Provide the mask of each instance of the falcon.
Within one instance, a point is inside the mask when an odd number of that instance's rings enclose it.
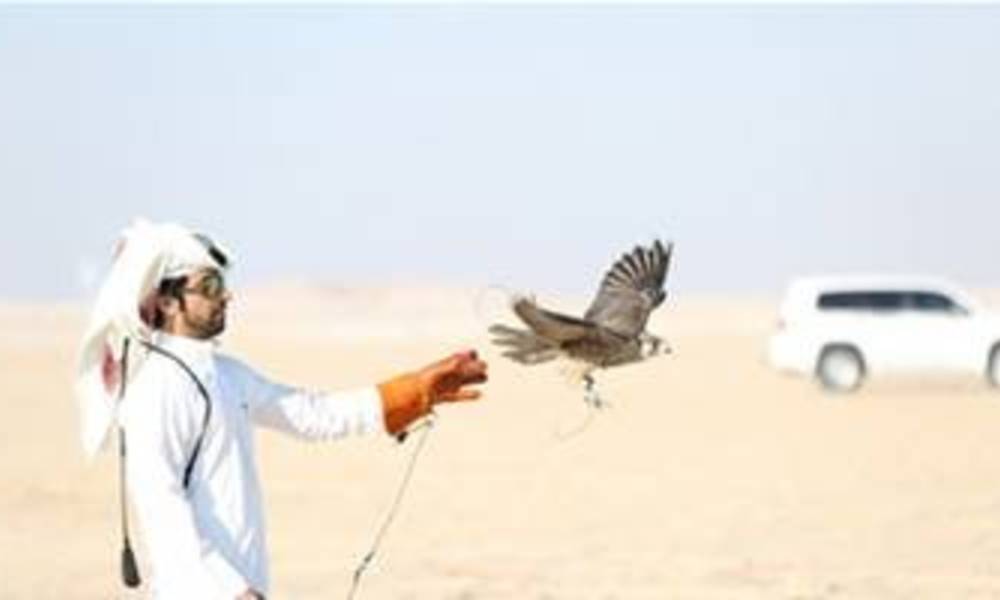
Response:
[[[596,408],[602,408],[605,404],[596,390],[592,371],[641,361],[656,354],[669,352],[670,348],[663,340],[647,332],[646,327],[650,315],[667,297],[664,287],[674,245],[668,241],[666,246],[656,239],[649,247],[638,246],[618,259],[603,277],[596,296],[582,318],[559,313],[542,307],[531,297],[515,296],[510,303],[513,311],[528,330],[496,323],[489,328],[493,343],[501,347],[503,356],[525,365],[540,364],[563,356],[582,364],[581,379],[585,386],[584,402]]]

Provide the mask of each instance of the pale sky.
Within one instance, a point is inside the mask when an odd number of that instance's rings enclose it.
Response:
[[[0,299],[69,299],[86,297],[105,264],[117,232],[135,216],[177,221],[207,230],[236,252],[238,280],[246,286],[296,278],[338,285],[395,284],[501,285],[535,292],[591,290],[614,258],[633,244],[660,236],[677,242],[672,285],[686,291],[778,291],[792,275],[833,270],[885,270],[941,274],[973,287],[1000,287],[1000,7],[667,6],[631,7],[216,7],[0,7]]]

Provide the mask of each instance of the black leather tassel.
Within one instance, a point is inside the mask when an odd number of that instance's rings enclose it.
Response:
[[[141,578],[139,574],[138,568],[133,551],[128,540],[129,539],[125,539],[121,555],[121,572],[123,581],[126,586],[130,588],[135,588],[141,585]]]

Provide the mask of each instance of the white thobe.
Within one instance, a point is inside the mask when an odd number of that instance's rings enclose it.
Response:
[[[267,593],[269,587],[264,514],[259,478],[257,473],[252,425],[261,425],[312,440],[337,439],[348,435],[384,431],[382,407],[376,387],[333,393],[315,393],[273,383],[240,361],[217,352],[214,343],[160,334],[153,342],[182,359],[204,385],[212,401],[210,417],[188,490],[183,487],[184,471],[202,429],[206,403],[190,376],[170,358],[152,353],[128,387],[120,412],[126,434],[128,491],[140,520],[152,570],[152,596],[158,600],[231,600],[249,588]]]

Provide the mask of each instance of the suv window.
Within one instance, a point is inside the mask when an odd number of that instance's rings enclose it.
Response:
[[[832,292],[821,294],[818,299],[817,304],[820,310],[895,311],[905,309],[928,313],[966,313],[965,309],[956,303],[946,295],[935,292],[913,291],[866,291],[862,292]]]
[[[905,305],[903,292],[885,291],[866,291],[864,292],[833,292],[821,294],[818,299],[817,304],[821,310],[876,310],[880,311],[891,310],[901,310]]]

